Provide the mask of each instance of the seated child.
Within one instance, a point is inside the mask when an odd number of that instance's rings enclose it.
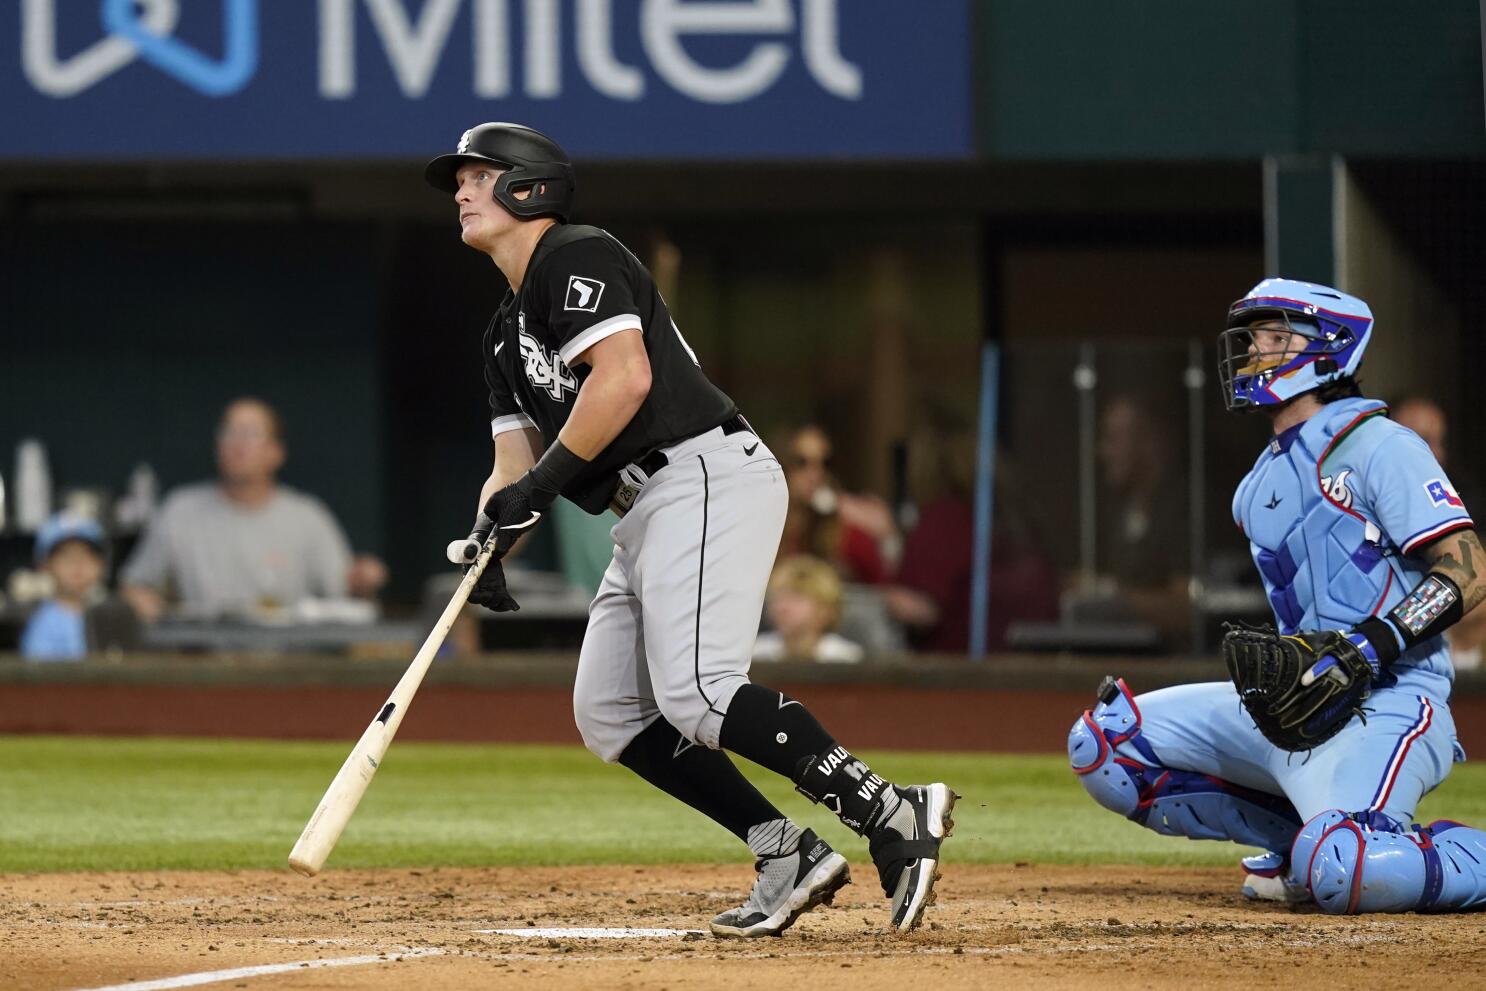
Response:
[[[57,514],[46,522],[37,534],[35,554],[38,567],[51,575],[55,593],[32,613],[22,634],[20,646],[23,656],[32,660],[71,660],[83,658],[88,651],[85,612],[97,597],[106,562],[106,544],[102,528],[93,520],[75,515]]]
[[[785,557],[776,566],[769,583],[765,607],[767,617],[774,630],[759,635],[754,650],[754,660],[770,661],[788,658],[852,664],[861,660],[864,652],[860,646],[831,631],[839,623],[842,599],[841,582],[832,566],[820,559],[804,555]]]

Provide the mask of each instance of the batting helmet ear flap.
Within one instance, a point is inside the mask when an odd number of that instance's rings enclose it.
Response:
[[[576,189],[574,169],[566,152],[549,137],[523,125],[495,122],[476,126],[463,134],[454,153],[440,156],[431,161],[425,169],[425,179],[433,187],[449,193],[458,192],[457,171],[463,165],[473,161],[489,163],[502,171],[494,190],[494,199],[516,217],[526,219],[552,215],[566,223],[572,211]],[[528,192],[525,198],[517,198],[516,192]]]
[[[571,167],[567,167],[565,176],[561,167],[541,168],[523,166],[508,169],[501,174],[496,183],[493,193],[493,198],[515,216],[525,219],[546,215],[555,215],[565,220],[573,199],[574,185]],[[528,194],[524,198],[517,195],[524,192]]]

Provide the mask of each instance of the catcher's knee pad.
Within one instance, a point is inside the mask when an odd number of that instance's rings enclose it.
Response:
[[[1082,715],[1070,731],[1068,746],[1070,764],[1088,793],[1101,805],[1159,833],[1198,839],[1230,840],[1271,850],[1288,849],[1302,823],[1292,805],[1284,798],[1253,791],[1209,775],[1165,766],[1142,735],[1139,707],[1123,680],[1106,679],[1099,692],[1099,704]]]
[[[1310,819],[1296,839],[1291,853],[1292,868],[1322,909],[1331,914],[1354,914],[1366,912],[1448,911],[1486,907],[1486,833],[1447,819],[1405,830],[1386,816],[1375,813],[1348,814],[1333,809]]]

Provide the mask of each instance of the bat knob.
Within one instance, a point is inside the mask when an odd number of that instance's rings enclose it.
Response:
[[[478,557],[480,550],[480,544],[476,541],[465,538],[450,542],[446,549],[446,557],[451,563],[461,565],[467,564],[473,561]]]

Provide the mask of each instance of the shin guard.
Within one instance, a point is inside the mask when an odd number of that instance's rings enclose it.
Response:
[[[1367,912],[1442,912],[1486,907],[1486,833],[1447,819],[1405,830],[1388,817],[1377,813],[1347,814],[1335,809],[1312,818],[1297,837],[1291,855],[1292,866],[1322,909],[1331,914],[1355,914]]]
[[[1123,680],[1107,679],[1100,689],[1098,706],[1085,712],[1069,733],[1068,748],[1070,764],[1088,793],[1101,805],[1159,833],[1198,839],[1228,840],[1269,850],[1288,850],[1302,822],[1288,799],[1245,788],[1209,775],[1165,766],[1141,734],[1141,715],[1134,698]]]

